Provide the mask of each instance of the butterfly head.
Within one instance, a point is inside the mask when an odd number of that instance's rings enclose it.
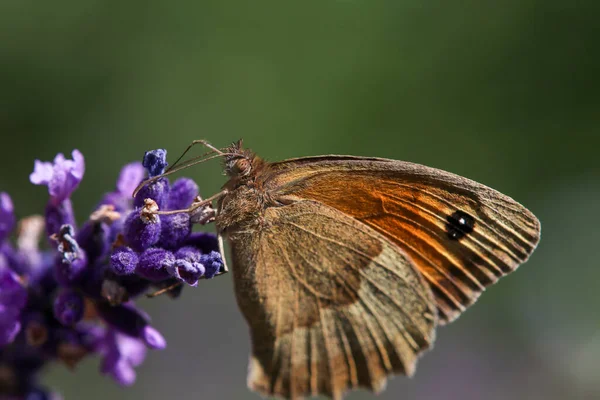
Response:
[[[260,161],[256,155],[251,151],[242,147],[242,140],[240,139],[225,150],[227,154],[224,158],[224,169],[226,174],[231,178],[237,178],[239,179],[248,178],[254,175],[258,166],[260,165]]]

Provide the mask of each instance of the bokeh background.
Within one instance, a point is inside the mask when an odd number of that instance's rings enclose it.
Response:
[[[20,217],[44,209],[46,191],[27,182],[35,158],[46,160],[77,147],[86,155],[86,177],[73,199],[80,219],[88,215],[103,192],[112,189],[121,165],[141,158],[145,150],[165,147],[173,160],[192,139],[204,138],[221,147],[242,136],[247,145],[269,160],[317,154],[355,154],[407,160],[448,170],[485,183],[519,200],[542,220],[542,241],[528,264],[490,290],[455,323],[439,330],[435,349],[423,358],[414,379],[394,378],[380,399],[600,399],[600,201],[600,96],[599,5],[598,1],[534,0],[427,2],[412,0],[362,1],[156,1],[109,2],[94,0],[51,1],[3,0],[0,4],[0,189],[11,193]],[[146,301],[155,323],[170,342],[167,351],[150,353],[134,387],[123,390],[97,372],[97,361],[85,361],[74,374],[59,365],[47,371],[44,381],[68,399],[258,399],[245,386],[249,344],[246,327],[234,302],[230,275],[185,290],[178,302],[164,297]],[[184,172],[197,180],[205,196],[214,193],[224,181],[217,161]],[[348,399],[368,399],[367,393],[354,393]]]

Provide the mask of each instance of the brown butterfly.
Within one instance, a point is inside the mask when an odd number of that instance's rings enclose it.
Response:
[[[377,392],[384,389],[389,374],[413,375],[418,357],[434,342],[436,326],[453,321],[478,298],[484,289],[525,262],[537,245],[540,235],[540,223],[532,213],[511,198],[476,182],[447,172],[412,163],[387,159],[333,155],[299,158],[270,164],[243,147],[239,141],[223,152],[213,149],[225,158],[225,172],[230,178],[219,194],[208,200],[217,199],[215,223],[220,236],[227,238],[232,248],[233,272],[237,302],[250,327],[252,350],[248,378],[248,387],[264,395],[295,399],[320,394],[339,399],[349,390],[361,387]]]

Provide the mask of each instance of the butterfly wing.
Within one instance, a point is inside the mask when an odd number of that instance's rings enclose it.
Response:
[[[420,274],[399,248],[373,229],[334,209],[314,201],[300,201],[284,206],[267,208],[261,218],[260,229],[237,232],[229,238],[232,246],[234,279],[238,304],[249,325],[252,339],[252,351],[248,379],[248,386],[264,395],[272,395],[295,399],[309,395],[324,394],[338,399],[350,388],[364,387],[377,392],[383,389],[388,375],[392,373],[412,374],[419,354],[430,346],[434,338],[436,315],[432,292]]]
[[[540,235],[540,223],[530,211],[509,197],[476,182],[454,174],[412,163],[384,159],[343,156],[323,156],[302,158],[271,164],[269,173],[261,184],[278,200],[284,202],[296,199],[311,199],[330,206],[367,225],[401,247],[410,257],[432,288],[435,297],[440,323],[451,322],[474,302],[484,289],[526,261],[538,243]]]

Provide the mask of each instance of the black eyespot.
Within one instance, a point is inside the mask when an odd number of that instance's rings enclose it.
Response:
[[[473,231],[475,222],[473,217],[466,213],[462,211],[456,211],[451,215],[447,217],[446,231],[450,239],[459,240],[465,236]]]

